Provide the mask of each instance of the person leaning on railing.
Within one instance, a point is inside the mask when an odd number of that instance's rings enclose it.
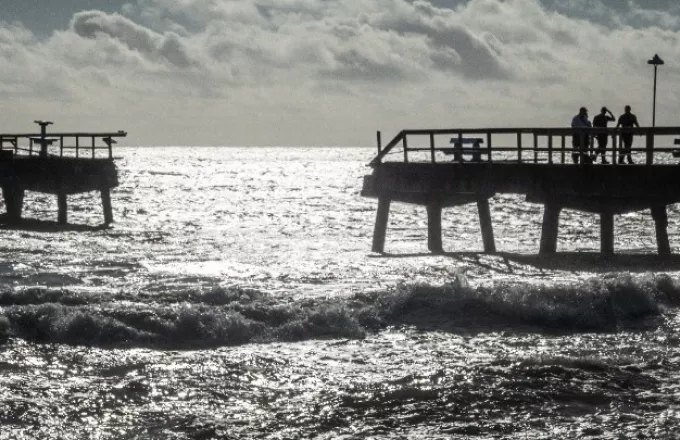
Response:
[[[590,143],[590,134],[582,130],[576,130],[573,135],[572,144],[574,151],[572,154],[572,158],[574,163],[578,164],[580,159],[582,163],[590,162],[590,158],[588,154],[588,150]],[[579,129],[582,128],[592,128],[592,124],[588,119],[588,111],[586,107],[581,107],[578,114],[574,116],[571,123],[571,127]]]

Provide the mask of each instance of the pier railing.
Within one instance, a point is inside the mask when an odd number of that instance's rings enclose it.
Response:
[[[469,161],[491,163],[495,161],[539,164],[572,163],[572,154],[595,154],[598,147],[597,136],[604,136],[608,138],[606,156],[611,159],[612,166],[616,166],[623,147],[623,135],[633,135],[633,145],[630,150],[636,158],[636,162],[653,166],[656,157],[660,163],[667,163],[669,157],[680,154],[680,127],[604,128],[561,128],[482,128],[460,129],[424,129],[402,130],[388,143],[383,147],[381,140],[381,133],[377,132],[378,154],[368,165],[375,166],[397,155],[397,160],[424,162],[433,162]],[[578,148],[572,147],[574,138],[577,144],[583,146],[589,140],[588,147]],[[640,153],[645,153],[642,161]]]
[[[13,154],[17,156],[38,156],[45,157],[50,156],[84,158],[82,159],[113,158],[113,145],[117,143],[116,138],[124,137],[128,135],[125,131],[81,133],[77,132],[56,133],[47,133],[43,130],[39,133],[10,133],[4,134],[0,133],[0,149],[4,154]],[[12,153],[4,153],[11,151]]]

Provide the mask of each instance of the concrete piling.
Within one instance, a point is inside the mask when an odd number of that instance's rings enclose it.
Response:
[[[384,249],[386,233],[389,216],[389,212],[391,201],[390,197],[384,196],[379,197],[379,198],[373,237],[372,252],[384,253]]]
[[[671,254],[670,246],[667,229],[668,222],[666,206],[663,205],[652,206],[651,211],[655,224],[658,251],[659,255],[666,256],[672,255]]]
[[[67,194],[63,191],[58,193],[58,223],[62,225],[67,224]]]
[[[559,217],[562,207],[554,202],[549,202],[544,205],[544,214],[543,219],[541,240],[539,253],[546,255],[555,254],[557,249],[557,243],[559,224]]]
[[[479,213],[480,224],[484,248],[485,253],[492,253],[496,252],[495,242],[493,228],[490,211],[489,202],[487,198],[477,200],[477,205]]]
[[[434,253],[443,253],[442,236],[442,228],[441,219],[442,207],[440,203],[436,202],[433,202],[427,205],[428,227],[428,249]]]
[[[600,214],[601,249],[601,254],[605,256],[610,256],[614,254],[614,213],[609,209],[605,209]]]

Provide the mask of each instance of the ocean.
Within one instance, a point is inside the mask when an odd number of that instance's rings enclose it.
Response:
[[[475,205],[443,210],[444,255],[429,254],[425,208],[393,203],[384,255],[370,252],[377,200],[360,197],[363,176],[372,170],[366,165],[376,153],[373,148],[302,148],[124,147],[115,150],[121,185],[112,192],[115,224],[105,229],[99,193],[69,196],[69,225],[57,226],[57,197],[27,192],[22,227],[3,226],[0,235],[0,439],[680,439],[680,316],[680,258],[657,259],[653,220],[647,211],[615,217],[616,257],[606,261],[599,257],[599,217],[567,210],[561,216],[557,257],[538,258],[542,208],[514,195],[498,195],[490,201],[498,254],[484,255]],[[674,205],[669,210],[669,236],[674,253],[680,245],[680,213]]]

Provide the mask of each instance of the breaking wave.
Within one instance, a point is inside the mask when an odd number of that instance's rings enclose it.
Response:
[[[402,284],[388,291],[357,294],[348,298],[294,300],[251,289],[228,287],[174,293],[159,297],[122,296],[115,298],[72,291],[35,288],[0,293],[0,337],[19,338],[37,342],[116,347],[142,346],[184,349],[325,338],[361,338],[372,332],[393,326],[456,332],[521,331],[544,332],[609,332],[658,324],[666,309],[680,305],[680,286],[674,278],[662,275],[638,279],[628,276],[600,279],[569,285],[497,284],[491,286],[469,287],[461,276],[444,285]]]

